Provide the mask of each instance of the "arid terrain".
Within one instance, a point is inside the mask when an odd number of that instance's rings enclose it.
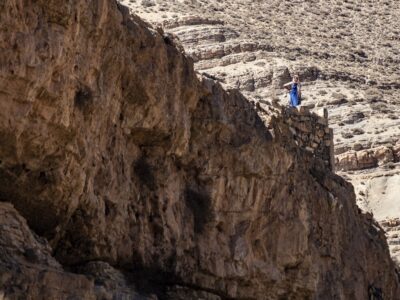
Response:
[[[363,1],[359,0],[329,1],[296,1],[280,0],[258,1],[236,0],[217,1],[197,0],[174,1],[160,0],[123,0],[122,2],[150,23],[178,37],[187,53],[193,58],[197,70],[218,79],[225,87],[240,89],[248,98],[266,106],[276,101],[286,105],[288,98],[281,85],[290,80],[290,75],[299,74],[303,84],[303,105],[315,110],[324,107],[328,109],[330,126],[334,129],[334,137],[337,173],[353,183],[356,190],[358,205],[364,210],[369,212],[388,229],[388,224],[397,224],[400,213],[400,24],[400,8],[397,1]],[[400,228],[396,225],[388,231],[389,242],[395,259],[399,259],[396,254],[400,254]]]
[[[340,3],[326,7],[316,2],[197,2],[140,0],[127,3],[131,9],[113,0],[0,0],[0,171],[0,299],[51,299],[226,300],[379,299],[400,300],[400,267],[392,260],[386,234],[394,255],[400,226],[395,204],[398,186],[398,127],[396,116],[395,40],[382,61],[363,48],[384,38],[380,34],[369,40],[350,34],[350,17],[357,13],[363,19],[361,4]],[[286,95],[281,88],[293,73],[299,73],[304,84],[304,105],[297,109],[286,107]],[[393,19],[384,20],[378,13],[386,11],[383,2],[373,16],[388,27]],[[357,197],[364,210],[372,210],[382,226],[368,213],[357,207]],[[376,3],[372,2],[365,13],[370,17]],[[342,176],[358,184],[358,193]],[[369,29],[365,25],[358,30],[364,33]]]

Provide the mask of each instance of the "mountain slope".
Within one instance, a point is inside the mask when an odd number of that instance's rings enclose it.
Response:
[[[127,9],[113,1],[24,1],[7,0],[0,5],[1,38],[0,103],[0,173],[0,193],[1,209],[1,290],[6,297],[88,298],[233,299],[365,299],[375,291],[390,299],[398,299],[399,284],[394,265],[391,261],[383,232],[376,223],[357,208],[352,186],[331,172],[324,162],[298,146],[287,119],[280,114],[255,107],[237,91],[226,91],[215,81],[207,77],[196,77],[192,62],[177,49],[172,38],[149,28],[138,18],[129,14]],[[304,127],[313,126],[314,115],[306,113],[298,115]]]
[[[122,0],[132,11],[151,23],[178,37],[186,52],[195,60],[195,69],[208,74],[219,80],[226,88],[238,88],[248,98],[260,103],[266,110],[274,100],[286,105],[288,98],[281,85],[290,80],[290,74],[298,73],[303,83],[303,105],[313,109],[327,108],[329,112],[329,122],[334,131],[336,170],[355,186],[358,205],[365,211],[371,212],[380,223],[395,222],[399,218],[400,204],[400,141],[399,68],[400,54],[399,50],[400,12],[397,1],[320,1],[270,1],[226,0],[222,1],[206,0],[176,1],[154,0]],[[394,245],[400,243],[400,239],[391,234],[391,241]],[[393,252],[394,258],[399,259],[398,253]]]

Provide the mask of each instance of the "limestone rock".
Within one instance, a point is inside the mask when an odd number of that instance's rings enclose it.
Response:
[[[164,35],[153,29],[114,1],[58,0],[26,2],[7,0],[0,5],[1,48],[7,50],[0,52],[0,199],[13,203],[15,210],[6,203],[1,238],[0,251],[7,253],[1,262],[5,298],[36,298],[39,294],[49,298],[114,298],[209,299],[367,299],[372,289],[380,289],[388,299],[399,299],[399,284],[383,232],[376,223],[357,208],[352,186],[331,171],[324,161],[298,147],[286,119],[272,108],[259,115],[255,106],[237,90],[225,91],[219,83],[208,77],[197,77],[192,62]],[[298,117],[312,118],[312,114],[303,109]],[[29,282],[20,289],[12,288],[15,282]],[[254,48],[249,43],[240,51]],[[27,249],[23,259],[19,249]]]
[[[397,147],[391,148],[385,146],[381,146],[375,148],[357,151],[347,152],[337,155],[336,164],[339,170],[357,170],[368,169],[384,165],[390,162],[396,162],[397,152]]]
[[[303,105],[315,110],[322,106],[329,109],[329,122],[334,131],[338,168],[353,183],[358,191],[364,188],[356,184],[359,176],[368,176],[368,181],[379,175],[384,168],[394,168],[399,172],[400,166],[389,159],[377,159],[373,153],[362,152],[360,163],[356,163],[352,150],[368,149],[382,146],[390,149],[396,145],[400,137],[399,117],[400,113],[399,96],[400,81],[399,70],[400,54],[397,50],[400,46],[397,29],[400,12],[397,1],[371,2],[294,1],[286,0],[253,1],[243,0],[207,1],[180,1],[158,0],[155,6],[146,8],[139,1],[119,0],[137,14],[156,26],[164,26],[166,31],[176,34],[186,51],[195,60],[195,68],[217,78],[225,87],[239,89],[251,100],[259,103],[272,101],[287,105],[287,96],[281,85],[290,80],[292,74],[299,74],[303,85]],[[353,159],[352,165],[346,167],[342,164]],[[364,200],[375,207],[369,199]],[[343,152],[348,152],[344,160]]]
[[[91,276],[87,276],[65,271],[61,265],[51,256],[51,249],[45,239],[39,237],[30,230],[25,221],[13,207],[8,203],[0,203],[0,285],[2,289],[0,295],[6,299],[63,299],[67,298],[88,299],[112,299],[115,297],[142,297],[132,287],[128,287],[125,282],[121,285],[116,278],[106,278],[102,280],[98,273]],[[110,267],[109,267],[109,272],[119,272]],[[142,299],[152,299],[143,296]],[[103,266],[101,273],[105,272]]]

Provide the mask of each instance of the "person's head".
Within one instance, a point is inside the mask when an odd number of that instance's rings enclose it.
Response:
[[[293,78],[293,82],[298,83],[299,81],[299,76],[298,75],[294,75]]]

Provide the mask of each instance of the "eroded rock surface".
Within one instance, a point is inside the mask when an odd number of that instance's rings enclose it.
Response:
[[[1,260],[1,292],[10,299],[21,297],[69,299],[75,297],[85,298],[256,299],[367,299],[373,289],[389,299],[399,299],[399,283],[383,231],[371,217],[363,215],[356,205],[352,186],[331,171],[324,161],[300,147],[286,119],[270,110],[262,113],[238,91],[226,91],[214,80],[208,77],[197,78],[191,61],[175,47],[173,38],[148,28],[143,22],[114,1],[24,1],[7,0],[0,4],[1,35],[0,74],[0,199],[11,204],[0,205],[1,227],[0,250],[5,254]]]
[[[400,30],[398,19],[400,15],[398,1],[309,1],[275,0],[265,1],[231,0],[218,1],[210,0],[177,1],[157,0],[120,0],[140,16],[151,23],[178,37],[187,52],[194,60],[196,69],[217,79],[226,87],[240,89],[248,98],[258,102],[267,109],[274,100],[287,104],[287,95],[283,92],[282,85],[290,80],[290,74],[298,73],[303,83],[303,104],[313,110],[327,108],[329,112],[329,122],[334,131],[335,140],[336,170],[353,183],[356,189],[358,203],[361,208],[381,218],[381,212],[376,210],[379,205],[370,194],[363,192],[365,186],[374,186],[380,177],[400,176],[399,150],[400,145],[399,64],[400,58],[398,37]],[[392,209],[396,211],[400,209],[399,189],[392,189],[393,194],[384,196],[395,198],[383,219],[391,216]]]
[[[31,232],[25,221],[10,203],[0,203],[0,288],[0,299],[116,299],[155,299],[151,295],[145,297],[136,292],[133,284],[128,282],[125,275],[104,262],[91,262],[80,267],[86,275],[82,275],[67,271],[52,257],[50,248],[46,240]],[[90,272],[97,265],[97,272]]]

